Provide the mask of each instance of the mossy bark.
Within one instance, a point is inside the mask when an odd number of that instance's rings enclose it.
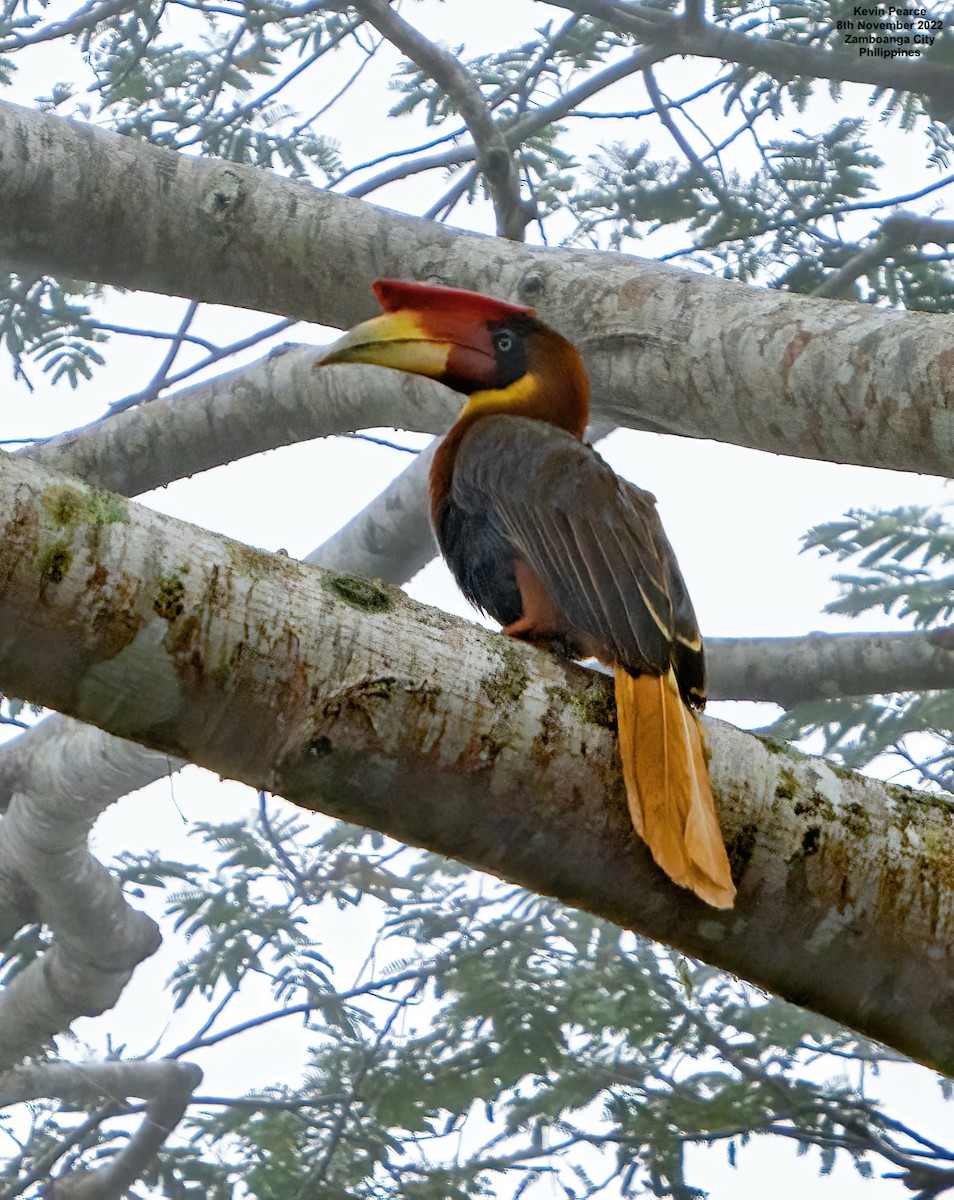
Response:
[[[53,531],[45,522],[44,497],[65,481],[26,461],[3,456],[0,470],[0,689],[52,707],[228,776],[450,855],[682,948],[850,1025],[942,1070],[954,1071],[954,813],[950,804],[829,767],[713,721],[707,722],[713,785],[739,891],[736,910],[716,913],[662,877],[629,826],[613,730],[611,681],[413,602],[396,590],[373,583],[343,598],[333,576],[280,556],[267,555],[129,504],[123,520],[71,519]],[[68,548],[72,564],[58,583],[42,577],[43,540],[55,532]]]

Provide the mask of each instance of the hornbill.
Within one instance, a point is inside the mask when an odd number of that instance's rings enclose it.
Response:
[[[655,497],[619,477],[583,439],[589,411],[589,382],[575,346],[536,318],[534,309],[455,288],[381,279],[373,285],[385,313],[355,327],[332,347],[323,363],[364,362],[433,377],[468,397],[457,421],[436,452],[430,472],[431,515],[440,549],[465,596],[501,624],[505,634],[582,658],[594,657],[614,669],[620,753],[631,818],[661,868],[674,880],[716,907],[731,907],[735,892],[711,794],[701,728],[695,712],[705,704],[705,672],[702,642],[686,586],[655,509]]]

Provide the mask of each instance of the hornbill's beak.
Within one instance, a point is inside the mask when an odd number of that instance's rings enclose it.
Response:
[[[490,325],[513,317],[533,317],[535,310],[459,289],[408,281],[381,279],[373,286],[385,312],[380,316],[355,326],[331,347],[321,363],[365,363],[390,367],[435,378],[467,391],[492,384],[497,367]],[[458,387],[463,380],[467,388]]]
[[[450,355],[458,344],[449,328],[443,329],[434,327],[448,322],[435,322],[435,313],[403,309],[396,312],[389,312],[359,324],[347,332],[331,347],[322,360],[322,364],[345,363],[365,363],[393,368],[435,378],[445,375]]]

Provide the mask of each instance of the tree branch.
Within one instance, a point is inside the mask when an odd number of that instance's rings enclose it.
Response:
[[[164,1060],[159,1062],[57,1063],[39,1063],[16,1068],[0,1076],[0,1104],[7,1105],[51,1096],[64,1099],[77,1108],[108,1098],[112,1112],[121,1112],[124,1106],[120,1102],[131,1096],[148,1100],[146,1110],[138,1129],[106,1164],[94,1170],[68,1174],[55,1180],[44,1193],[54,1200],[120,1200],[153,1158],[181,1118],[202,1078],[202,1072],[195,1064]],[[48,1170],[42,1178],[49,1180]]]
[[[836,697],[934,689],[954,689],[954,638],[947,646],[939,631],[927,632],[918,631],[897,633],[826,634],[814,633],[799,637],[759,638],[706,638],[710,698],[714,700],[744,700],[767,701],[788,707],[803,701]]]
[[[954,809],[936,798],[831,769],[826,763],[774,748],[719,722],[706,721],[714,789],[740,889],[737,909],[724,915],[707,909],[661,876],[629,826],[615,743],[611,683],[602,677],[412,602],[400,593],[256,551],[86,488],[17,457],[0,458],[0,687],[272,792],[455,857],[670,943],[859,1029],[941,1070],[954,1070],[954,978],[949,967],[954,921],[949,865],[954,855]],[[50,579],[51,546],[62,570]]]
[[[944,247],[954,242],[954,221],[945,221],[897,211],[883,221],[877,234],[864,249],[859,249],[844,265],[827,277],[814,292],[816,296],[834,298],[844,295],[856,279],[872,270],[907,247],[933,243]]]
[[[355,9],[385,37],[436,82],[452,101],[464,119],[476,147],[478,166],[490,190],[496,218],[497,236],[522,242],[526,225],[534,217],[533,206],[521,201],[519,179],[507,141],[493,120],[490,109],[474,79],[454,56],[426,38],[398,14],[386,0],[355,0]]]
[[[82,1015],[98,1015],[116,1003],[135,966],[156,951],[161,940],[155,921],[127,905],[117,880],[89,854],[85,840],[98,814],[116,799],[117,764],[109,753],[111,739],[104,739],[95,732],[76,725],[41,755],[33,755],[22,768],[0,828],[0,909],[4,914],[0,938],[7,939],[27,920],[42,919],[54,932],[54,943],[46,953],[16,974],[0,995],[0,1067],[14,1063]],[[130,774],[126,755],[120,754],[118,769],[124,793],[152,780],[157,765],[163,774],[169,761],[164,754],[140,751],[140,775]],[[82,773],[83,795],[76,795],[76,779]]]
[[[428,491],[428,473],[437,443],[436,439],[362,511],[344,525],[324,543],[306,557],[305,561],[333,570],[346,571],[397,585],[405,583],[437,556],[438,550],[430,522]]]
[[[874,60],[853,55],[850,48],[835,51],[774,36],[756,36],[692,18],[689,12],[684,16],[673,16],[648,6],[614,0],[550,0],[556,5],[578,14],[585,14],[635,36],[644,44],[664,46],[669,54],[712,58],[758,69],[783,83],[798,75],[845,82],[854,82],[931,97],[945,107],[954,103],[954,80],[946,65],[896,59]]]
[[[539,249],[476,236],[389,213],[239,165],[196,160],[53,117],[3,104],[0,108],[0,152],[11,166],[0,177],[0,254],[17,270],[52,270],[101,281],[279,312],[345,326],[373,314],[372,280],[383,275],[425,277],[485,290],[536,305],[542,317],[579,341],[593,382],[597,415],[619,424],[716,439],[790,455],[947,474],[953,461],[950,420],[954,391],[950,321],[942,315],[895,312],[750,288],[623,256]],[[141,202],[132,213],[126,201],[133,183]]]
[[[144,405],[110,416],[20,451],[24,456],[126,495],[137,495],[179,479],[280,446],[380,426],[393,426],[424,433],[442,432],[450,427],[458,406],[456,395],[433,381],[399,372],[351,366],[315,369],[322,355],[321,347],[289,345],[253,363]]]
[[[679,129],[667,105],[660,92],[651,67],[647,67],[642,73],[647,92],[655,112],[664,128],[668,131],[691,167],[699,177],[701,183],[711,191],[724,207],[732,208],[736,207],[732,198],[720,184]]]
[[[0,41],[0,54],[22,49],[29,46],[66,37],[75,37],[90,29],[97,24],[121,12],[125,6],[125,0],[103,0],[102,3],[89,2],[85,4],[69,17],[61,21],[52,22],[35,30],[11,34]],[[34,18],[34,23],[39,23],[38,18]]]
[[[529,110],[510,122],[501,122],[500,127],[508,147],[514,151],[526,140],[555,122],[572,115],[581,103],[610,86],[658,61],[662,54],[653,50],[642,50],[590,75],[548,104]],[[456,145],[440,154],[399,164],[348,190],[347,196],[363,198],[387,184],[430,170],[453,168],[474,161],[478,153],[474,145]],[[499,100],[505,98],[498,93]]]

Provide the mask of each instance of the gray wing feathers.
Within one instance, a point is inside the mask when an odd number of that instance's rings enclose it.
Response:
[[[492,524],[536,572],[559,608],[574,628],[590,636],[611,653],[614,660],[632,671],[668,672],[674,640],[698,639],[694,616],[677,566],[655,510],[654,497],[619,478],[595,452],[568,433],[540,421],[508,416],[479,419],[464,437],[454,466],[453,501]]]

